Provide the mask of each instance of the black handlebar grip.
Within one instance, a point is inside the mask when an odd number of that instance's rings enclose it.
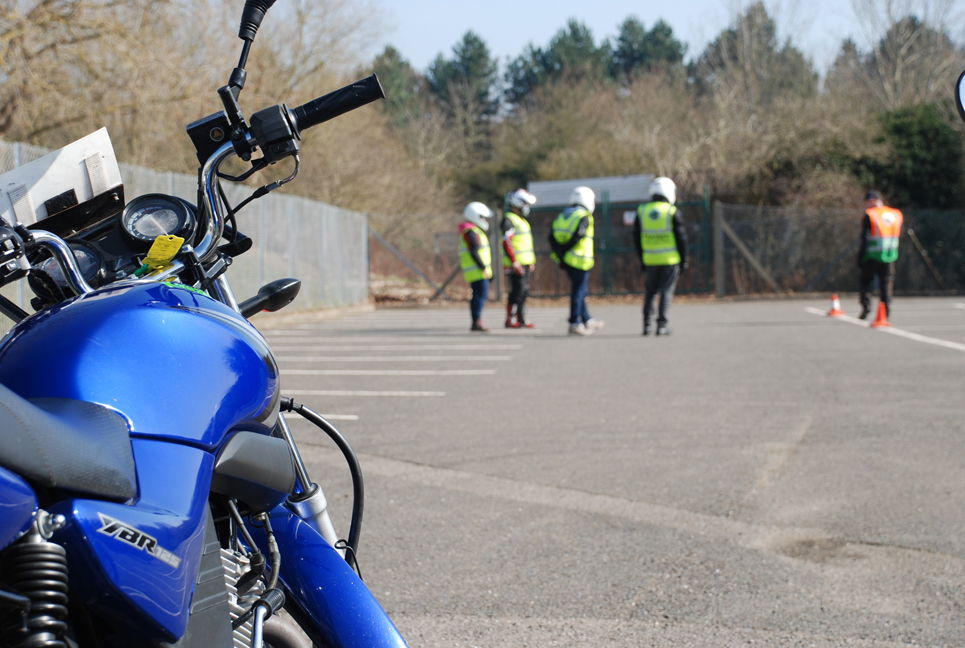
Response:
[[[298,132],[332,119],[350,111],[385,97],[384,93],[377,76],[374,74],[363,79],[311,101],[294,109],[292,115],[295,128]]]
[[[239,38],[248,41],[253,41],[265,15],[270,8],[274,4],[275,0],[246,0],[239,31]]]

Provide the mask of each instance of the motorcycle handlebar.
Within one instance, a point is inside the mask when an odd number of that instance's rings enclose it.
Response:
[[[376,74],[374,74],[370,76],[308,102],[296,108],[291,111],[293,124],[297,133],[332,119],[350,111],[385,97],[383,90]]]

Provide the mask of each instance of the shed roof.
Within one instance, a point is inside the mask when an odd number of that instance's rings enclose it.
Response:
[[[579,186],[588,186],[595,192],[598,204],[602,202],[603,192],[608,190],[610,203],[625,203],[644,202],[649,199],[649,186],[654,177],[651,173],[646,175],[621,176],[530,182],[527,187],[528,191],[537,197],[537,207],[561,207],[569,205],[570,195],[573,189]]]

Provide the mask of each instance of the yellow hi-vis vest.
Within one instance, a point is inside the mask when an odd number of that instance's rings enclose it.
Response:
[[[678,264],[682,261],[677,248],[675,236],[673,232],[673,218],[676,213],[676,207],[664,202],[652,202],[639,206],[638,214],[641,224],[642,261],[647,266],[666,266]]]
[[[530,225],[527,220],[512,212],[506,212],[506,217],[512,222],[515,232],[511,239],[511,244],[517,260],[523,266],[535,265],[536,261],[533,239]],[[509,268],[512,264],[508,256],[503,256],[503,266]]]
[[[481,269],[476,263],[461,233],[459,237],[459,250],[461,266],[466,283],[471,283],[484,279],[490,279],[492,275],[492,264],[490,243],[486,233],[474,224],[469,230],[476,234],[479,240],[479,246],[477,252],[485,267]]]
[[[866,210],[872,226],[864,258],[875,260],[882,263],[891,263],[897,260],[900,234],[903,221],[903,215],[899,210],[887,207],[877,207]]]
[[[574,235],[583,217],[589,217],[588,228],[585,235],[578,243],[565,253],[563,261],[569,266],[580,270],[589,271],[594,265],[594,252],[593,248],[594,226],[594,216],[584,208],[579,206],[568,208],[558,215],[553,224],[553,236],[558,243],[564,244],[570,241]],[[555,253],[551,255],[554,261],[560,263]]]

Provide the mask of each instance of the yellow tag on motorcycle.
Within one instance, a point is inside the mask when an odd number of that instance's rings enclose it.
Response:
[[[168,266],[180,250],[184,242],[183,238],[172,235],[166,236],[158,236],[152,245],[143,264],[148,266],[149,270],[155,270]]]

